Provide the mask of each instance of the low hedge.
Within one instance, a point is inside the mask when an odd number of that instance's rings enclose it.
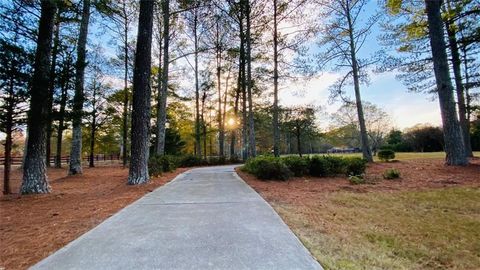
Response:
[[[297,176],[301,176],[308,175],[316,177],[324,177],[341,175],[352,176],[356,176],[363,175],[366,169],[367,163],[364,159],[356,157],[348,157],[348,158],[333,156],[314,156],[310,158],[304,158],[293,156],[278,158],[271,156],[259,156],[248,160],[241,169],[256,176],[260,179],[268,179],[285,180],[289,179],[292,175]]]

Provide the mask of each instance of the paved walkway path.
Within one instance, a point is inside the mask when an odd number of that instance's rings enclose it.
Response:
[[[82,236],[31,268],[33,269],[219,269],[322,269],[306,249],[269,205],[252,189],[236,175],[231,165],[193,169],[178,176],[175,180],[147,195],[122,210]]]

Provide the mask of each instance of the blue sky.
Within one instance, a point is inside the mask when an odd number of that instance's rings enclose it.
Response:
[[[417,124],[424,124],[426,123],[438,126],[441,122],[440,112],[438,102],[432,94],[414,93],[408,92],[406,87],[395,76],[395,72],[386,72],[388,73],[371,74],[369,85],[361,85],[362,99],[370,102],[380,107],[388,113],[392,119],[392,126],[401,129],[407,128]],[[333,83],[339,74],[325,72],[318,77],[307,82],[294,84],[294,86],[286,89],[303,89],[295,93],[289,90],[283,90],[280,94],[281,103],[285,105],[302,104],[313,104],[323,106],[327,112],[334,112],[341,105],[339,102],[332,104],[327,103],[329,94],[328,86]],[[378,25],[372,29],[370,36],[359,53],[359,56],[364,58],[372,55],[380,49],[388,49],[380,45],[377,38],[382,31]],[[378,1],[370,1],[366,8],[363,18],[365,20],[378,10]],[[347,86],[347,94],[353,95],[353,86]],[[328,127],[328,123],[320,123],[324,127]],[[314,49],[317,45],[310,45]]]

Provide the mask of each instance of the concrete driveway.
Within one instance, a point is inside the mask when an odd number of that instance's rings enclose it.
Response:
[[[32,267],[32,269],[211,269],[323,269],[269,205],[234,172],[233,165],[193,169],[182,174],[168,184],[155,190],[122,210],[79,238]]]

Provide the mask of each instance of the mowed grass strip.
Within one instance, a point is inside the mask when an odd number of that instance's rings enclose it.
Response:
[[[326,194],[319,194],[322,198],[315,202],[300,204],[272,203],[274,207],[312,253],[326,269],[480,269],[480,189],[460,187],[420,191],[356,193],[343,191]]]

